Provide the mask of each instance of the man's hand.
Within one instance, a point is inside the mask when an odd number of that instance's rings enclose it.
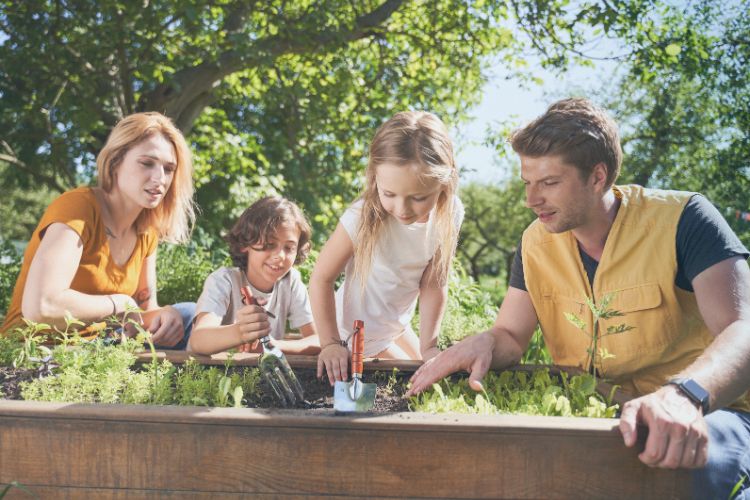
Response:
[[[431,359],[427,360],[414,374],[411,378],[411,387],[404,396],[409,397],[420,393],[442,378],[452,373],[462,370],[466,371],[470,374],[469,385],[476,391],[482,391],[481,379],[485,376],[491,365],[495,341],[494,337],[489,331],[467,338]]]
[[[641,423],[647,426],[649,431],[644,451],[639,456],[640,460],[648,466],[674,469],[679,468],[700,468],[706,464],[708,452],[708,429],[701,410],[675,387],[670,385],[664,387],[653,393],[625,403],[621,415],[619,427],[626,446],[631,447],[635,444],[637,439],[636,424]]]
[[[172,347],[181,341],[184,336],[184,327],[181,314],[174,307],[167,306],[160,309],[158,313],[154,316],[146,328],[152,333],[152,342],[157,346]]]

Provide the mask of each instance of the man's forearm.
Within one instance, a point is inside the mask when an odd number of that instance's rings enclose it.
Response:
[[[710,409],[717,409],[727,406],[747,391],[750,387],[750,320],[738,320],[731,324],[720,333],[706,350],[687,368],[676,376],[692,378],[708,391],[710,398]]]

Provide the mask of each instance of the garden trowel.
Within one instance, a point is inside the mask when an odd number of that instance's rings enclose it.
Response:
[[[354,332],[352,336],[351,367],[352,378],[350,382],[336,381],[334,388],[334,411],[339,412],[362,412],[371,410],[374,405],[376,390],[376,384],[362,382],[363,366],[364,340],[365,333],[363,320],[354,320]]]

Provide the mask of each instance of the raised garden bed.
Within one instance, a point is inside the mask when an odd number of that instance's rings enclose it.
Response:
[[[688,498],[689,472],[647,468],[637,460],[637,450],[625,449],[615,419],[514,416],[436,415],[405,412],[336,416],[331,409],[291,410],[49,403],[0,400],[0,485],[16,481],[41,497],[97,498],[135,498],[171,495],[181,498],[209,497],[236,498],[291,496],[499,498]],[[414,370],[416,363],[373,361],[365,364],[366,371]],[[315,358],[289,357],[294,368],[313,368]],[[239,365],[253,365],[257,357],[247,354],[236,359]],[[22,489],[11,489],[6,498],[31,498]],[[222,364],[221,358],[201,358],[201,362]],[[182,360],[180,353],[169,355],[173,363]]]

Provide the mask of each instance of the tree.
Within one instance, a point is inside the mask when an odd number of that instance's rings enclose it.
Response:
[[[481,275],[503,275],[507,282],[510,277],[510,271],[515,252],[523,231],[533,219],[533,214],[524,204],[524,185],[517,176],[502,186],[472,183],[461,188],[461,198],[465,206],[465,216],[461,232],[461,240],[457,250],[459,257],[470,272],[475,281],[479,281]]]
[[[746,2],[727,3],[705,0],[681,17],[683,25],[707,33],[705,48],[698,58],[681,56],[681,51],[675,51],[671,65],[648,71],[634,66],[624,75],[613,93],[604,97],[606,107],[613,110],[621,126],[625,157],[621,182],[633,182],[647,186],[703,192],[719,208],[745,243],[750,245],[750,223],[736,218],[736,212],[750,211],[750,109],[750,81],[746,70],[750,61],[750,17]]]
[[[125,2],[110,0],[41,0],[22,2],[7,0],[0,3],[0,104],[0,161],[13,167],[1,182],[4,188],[32,189],[42,184],[58,192],[93,178],[93,160],[112,126],[124,115],[141,110],[159,110],[171,116],[187,135],[196,150],[198,201],[211,216],[199,219],[210,230],[226,227],[235,213],[261,192],[281,192],[302,202],[318,228],[329,227],[358,189],[358,179],[374,129],[396,111],[410,108],[431,109],[456,124],[480,96],[484,68],[490,56],[521,74],[527,45],[542,54],[544,64],[561,67],[581,55],[580,48],[595,29],[614,36],[632,32],[633,50],[623,58],[662,58],[663,44],[655,27],[640,22],[659,0],[580,1],[572,5],[563,0],[510,1],[488,0],[321,0],[222,1],[192,0]]]

